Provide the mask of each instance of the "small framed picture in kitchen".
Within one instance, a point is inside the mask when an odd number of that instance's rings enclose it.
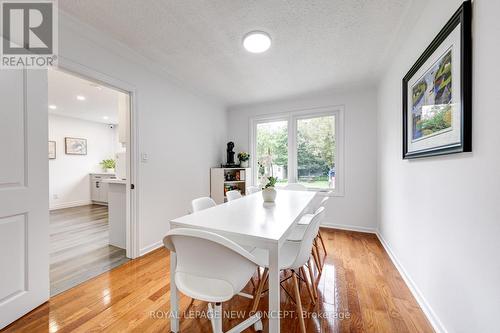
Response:
[[[78,138],[66,137],[65,140],[65,153],[69,155],[87,155],[87,140],[82,138]]]
[[[471,125],[472,71],[471,2],[466,0],[458,10],[437,35],[403,79],[403,159],[407,159],[471,151]]]

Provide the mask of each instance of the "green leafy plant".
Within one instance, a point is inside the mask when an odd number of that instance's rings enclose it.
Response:
[[[114,159],[106,159],[102,161],[101,160],[100,164],[103,169],[114,169],[116,165],[116,163]]]
[[[239,161],[248,161],[250,157],[250,155],[246,152],[239,152],[237,156]]]
[[[432,118],[421,120],[417,122],[417,129],[421,130],[424,135],[429,135],[434,133],[451,127],[451,117],[452,119],[451,110],[451,106],[447,106],[435,114]]]
[[[278,179],[277,178],[277,177],[270,176],[272,177],[267,177],[268,182],[267,183],[264,187],[264,189],[274,187]]]

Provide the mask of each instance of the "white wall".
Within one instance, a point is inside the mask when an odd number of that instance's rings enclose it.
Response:
[[[442,0],[429,3],[397,53],[391,57],[391,65],[380,85],[378,97],[379,125],[379,212],[380,234],[392,251],[393,255],[406,272],[437,329],[452,332],[498,332],[497,318],[500,313],[500,261],[498,257],[500,250],[500,156],[499,152],[500,140],[499,132],[500,116],[500,86],[498,62],[500,58],[500,1],[488,0],[475,0],[473,10],[473,151],[469,153],[410,161],[402,161],[401,106],[401,82],[402,78],[441,28],[460,5],[461,0]]]
[[[374,88],[364,87],[340,93],[325,92],[297,98],[261,104],[235,107],[228,109],[228,138],[236,143],[235,151],[250,151],[249,136],[249,118],[259,115],[299,110],[325,106],[341,105],[345,106],[344,117],[345,150],[344,159],[345,181],[345,197],[333,197],[329,200],[325,220],[323,224],[327,225],[364,231],[374,231],[376,227],[376,112],[376,92]]]
[[[114,158],[118,145],[117,128],[110,129],[108,125],[74,118],[65,117],[54,115],[49,115],[49,141],[56,141],[56,159],[49,160],[49,182],[50,208],[55,209],[88,204],[91,202],[89,173],[103,171],[99,164],[104,159]],[[74,137],[87,139],[87,155],[65,155],[65,137]]]
[[[149,160],[145,163],[139,163],[139,178],[136,185],[139,198],[139,247],[142,253],[161,245],[161,239],[168,230],[168,220],[186,214],[191,200],[198,196],[209,194],[209,168],[221,163],[226,135],[226,120],[224,107],[219,103],[197,95],[180,86],[173,79],[162,74],[161,69],[155,66],[132,50],[109,38],[101,31],[97,31],[76,21],[67,15],[61,13],[59,23],[59,48],[60,58],[79,64],[101,74],[134,87],[136,94],[136,111],[138,116],[139,152],[148,154]]]

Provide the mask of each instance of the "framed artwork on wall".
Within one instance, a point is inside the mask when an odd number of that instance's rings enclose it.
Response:
[[[471,151],[472,68],[471,8],[471,2],[466,0],[458,10],[434,39],[403,79],[403,159],[407,159]]]
[[[65,140],[65,153],[69,155],[87,155],[87,140],[82,138],[76,138],[66,137]]]
[[[56,142],[54,141],[48,141],[48,158],[51,159],[56,159]]]

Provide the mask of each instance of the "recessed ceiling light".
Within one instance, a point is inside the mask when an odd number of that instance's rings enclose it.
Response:
[[[104,116],[102,117],[104,120],[108,120],[110,118],[108,116]]]
[[[259,31],[254,31],[249,33],[244,37],[243,41],[243,45],[245,49],[249,52],[254,53],[261,53],[266,51],[270,48],[271,44],[271,38],[267,33]]]
[[[57,109],[57,106],[55,105],[50,105],[48,106],[49,108],[50,109],[54,110]]]
[[[79,95],[75,97],[78,99],[76,100],[84,101],[86,99],[85,96]]]

